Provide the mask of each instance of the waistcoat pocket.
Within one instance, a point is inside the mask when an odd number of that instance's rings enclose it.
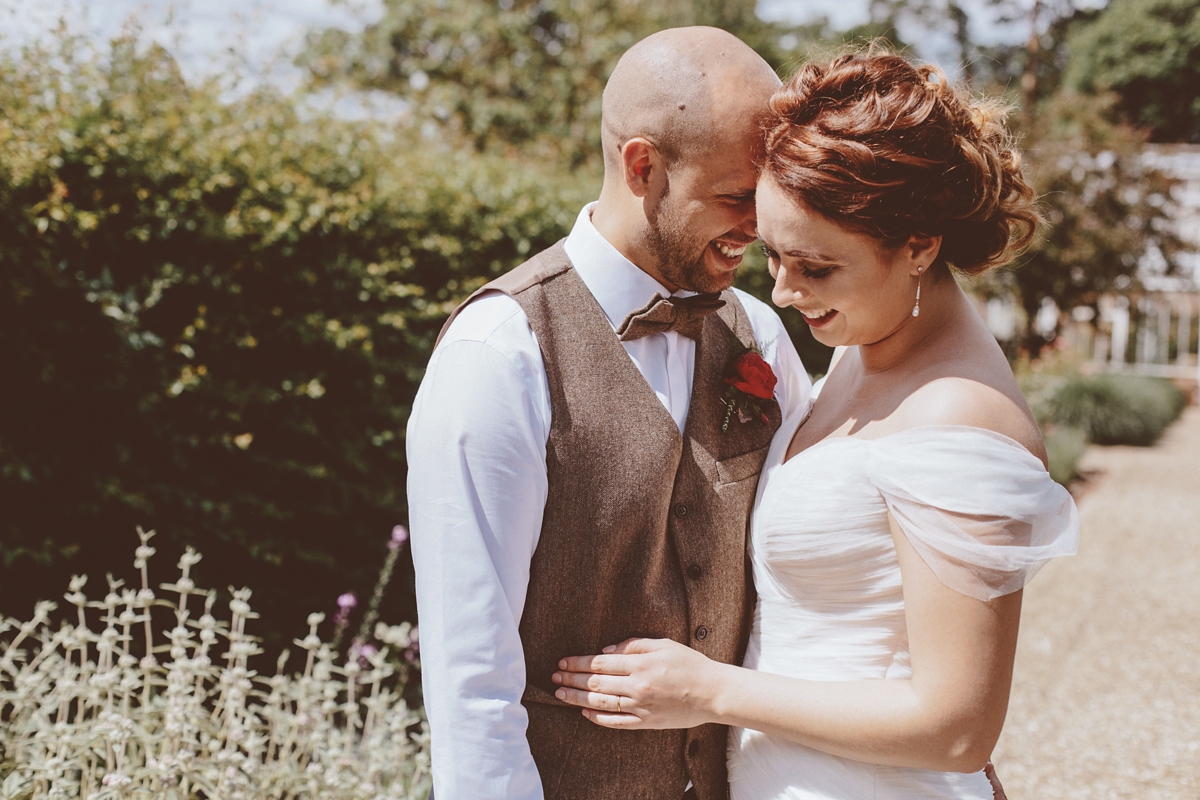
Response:
[[[718,478],[717,482],[718,486],[735,483],[756,476],[760,473],[770,447],[769,443],[767,446],[762,448],[716,462],[715,466]]]

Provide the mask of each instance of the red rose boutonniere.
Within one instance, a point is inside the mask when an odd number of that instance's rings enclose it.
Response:
[[[757,347],[743,352],[734,358],[726,368],[724,380],[726,387],[722,397],[726,410],[721,430],[726,432],[734,413],[743,424],[757,418],[769,425],[769,420],[763,409],[765,405],[773,400],[777,377],[757,349]]]

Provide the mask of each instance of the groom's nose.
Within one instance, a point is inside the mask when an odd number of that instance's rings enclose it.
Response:
[[[753,241],[758,238],[756,212],[754,200],[752,199],[746,203],[747,209],[737,228],[738,231],[747,237],[747,241]]]

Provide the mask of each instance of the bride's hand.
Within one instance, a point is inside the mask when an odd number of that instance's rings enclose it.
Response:
[[[601,726],[618,729],[665,729],[688,728],[713,721],[712,705],[720,667],[724,666],[679,643],[664,639],[630,639],[618,645],[606,647],[602,655],[569,657],[561,660],[552,680],[561,687],[554,693],[558,699],[583,708],[583,714],[591,721]]]

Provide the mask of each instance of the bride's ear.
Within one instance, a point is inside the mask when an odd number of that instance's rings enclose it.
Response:
[[[907,259],[910,273],[915,277],[922,273],[932,264],[936,261],[943,238],[939,236],[914,236],[901,248],[902,255]]]

